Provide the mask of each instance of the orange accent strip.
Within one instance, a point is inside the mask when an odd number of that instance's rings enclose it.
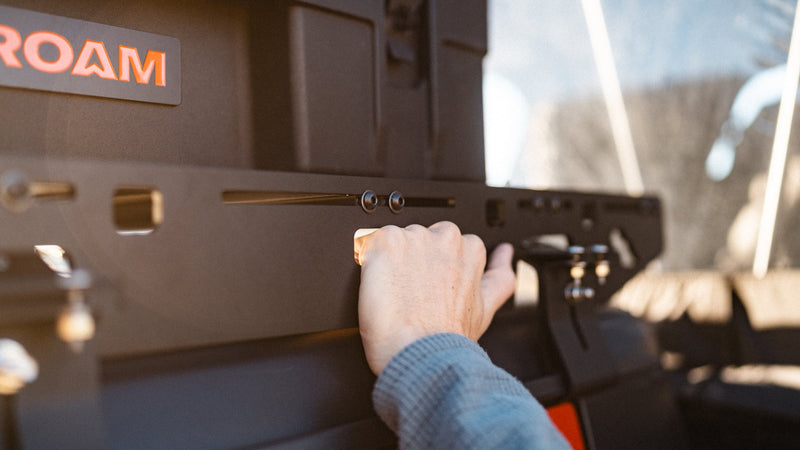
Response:
[[[566,402],[547,408],[548,415],[555,425],[561,432],[574,450],[585,450],[584,441],[579,420],[575,408],[572,403]]]

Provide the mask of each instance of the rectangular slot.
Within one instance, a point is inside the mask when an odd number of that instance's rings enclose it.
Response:
[[[233,190],[226,190],[221,193],[224,204],[280,205],[304,205],[355,206],[360,205],[362,194],[323,193],[307,192],[279,191]],[[404,197],[404,207],[428,207],[451,208],[455,207],[455,199],[443,197]],[[377,195],[377,201],[375,207],[388,205],[389,195]]]
[[[629,199],[616,199],[612,201],[607,201],[603,203],[603,208],[607,211],[617,213],[653,214],[657,214],[660,209],[660,203],[656,199],[638,198],[633,198]]]
[[[74,198],[75,194],[75,189],[72,184],[63,182],[48,182],[36,181],[31,183],[31,195],[38,200],[70,200]]]
[[[566,234],[556,233],[551,234],[546,234],[530,236],[522,241],[523,248],[527,248],[539,245],[547,246],[562,251],[566,251],[570,244],[569,238]]]
[[[610,231],[609,238],[609,242],[612,249],[618,254],[621,266],[626,269],[631,269],[636,266],[638,259],[633,249],[630,241],[619,228],[614,228]]]
[[[502,227],[505,223],[506,212],[505,209],[505,202],[501,199],[488,199],[486,203],[485,212],[487,225],[491,227]]]
[[[353,206],[358,205],[360,196],[352,194],[308,193],[301,192],[269,191],[227,190],[222,193],[222,199],[225,204],[246,204],[269,205],[330,205]]]
[[[135,235],[147,235],[155,231],[162,222],[164,217],[163,208],[163,197],[160,191],[154,188],[134,187],[120,187],[113,193],[113,214],[114,222],[118,234],[126,236]]]
[[[73,271],[73,265],[72,260],[67,252],[59,245],[48,244],[44,245],[35,245],[34,248],[36,254],[54,273],[63,278],[70,278]]]
[[[456,203],[455,198],[446,198],[424,197],[406,197],[405,202],[405,207],[427,207],[450,208],[455,207]]]
[[[516,265],[516,283],[514,297],[514,306],[536,305],[539,301],[539,282],[538,273],[533,266],[524,261],[519,260]]]

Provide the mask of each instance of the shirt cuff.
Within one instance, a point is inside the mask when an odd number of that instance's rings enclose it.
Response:
[[[491,363],[487,354],[479,345],[466,337],[455,333],[442,333],[424,337],[407,346],[392,358],[378,378],[373,391],[373,402],[376,412],[391,429],[397,432],[398,424],[398,412],[403,411],[413,411],[423,408],[427,398],[418,394],[427,392],[434,381],[433,373],[442,375],[441,362],[453,353],[458,353],[456,360],[463,361],[465,356],[470,359],[476,358]],[[418,395],[407,395],[413,393]]]

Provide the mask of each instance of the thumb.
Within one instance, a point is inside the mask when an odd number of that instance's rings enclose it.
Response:
[[[511,297],[514,292],[516,277],[512,267],[512,263],[514,251],[512,245],[504,242],[494,249],[489,258],[486,270],[481,281],[481,289],[484,305],[484,317],[482,329],[485,331],[497,310]]]

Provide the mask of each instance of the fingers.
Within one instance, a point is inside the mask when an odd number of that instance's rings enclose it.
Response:
[[[428,228],[432,233],[437,234],[451,238],[461,238],[461,232],[458,226],[452,222],[444,221],[435,223]]]
[[[357,264],[363,265],[366,254],[376,240],[387,240],[391,241],[400,238],[404,230],[414,236],[429,232],[444,238],[452,245],[463,247],[463,254],[468,257],[469,265],[477,267],[482,271],[486,260],[486,249],[482,240],[477,236],[470,234],[462,235],[458,226],[451,222],[443,221],[427,227],[415,224],[410,225],[401,230],[398,226],[389,225],[377,230],[354,237],[354,259]]]
[[[369,235],[354,238],[354,258],[361,267],[361,283],[359,289],[359,326],[368,363],[375,374],[379,374],[391,357],[416,339],[436,333],[458,333],[477,341],[489,325],[496,311],[514,290],[514,274],[511,268],[513,251],[510,245],[501,245],[492,253],[487,266],[486,249],[482,240],[476,235],[462,235],[460,230],[454,223],[440,222],[426,228],[420,225],[411,225],[403,229],[395,226],[387,226]]]
[[[485,314],[484,329],[488,327],[489,323],[496,312],[514,293],[515,285],[515,276],[512,265],[514,251],[512,246],[506,242],[498,246],[490,255],[486,270],[481,281],[481,289],[484,302]]]
[[[483,242],[478,236],[469,234],[462,236],[459,227],[451,222],[437,222],[429,227],[413,224],[402,229],[392,225],[386,226],[373,233],[354,239],[354,257],[357,264],[363,265],[369,251],[374,245],[385,250],[391,245],[405,245],[406,239],[425,238],[426,233],[437,235],[457,247],[461,249],[463,267],[480,279],[480,288],[485,316],[483,322],[487,327],[496,312],[514,292],[516,278],[512,266],[514,248],[508,243],[501,244],[494,250],[486,263],[486,249]]]
[[[363,256],[370,241],[371,234],[354,238],[354,256],[355,262],[359,265],[363,265]]]
[[[376,241],[383,240],[393,241],[399,239],[404,235],[403,231],[407,232],[406,236],[414,236],[424,239],[424,234],[429,232],[435,235],[443,237],[452,244],[460,244],[459,240],[463,237],[457,225],[451,222],[443,221],[434,224],[428,227],[416,224],[409,225],[403,229],[393,225],[388,225],[370,233],[364,234],[354,238],[354,260],[359,265],[363,265],[368,250],[373,246]],[[471,237],[480,240],[475,235]],[[482,241],[480,241],[481,248],[483,246]]]
[[[490,256],[487,266],[487,271],[491,271],[495,269],[501,269],[506,268],[511,269],[514,254],[514,250],[512,245],[508,243],[502,243],[496,247]]]
[[[379,229],[366,233],[354,238],[354,256],[355,262],[359,265],[363,265],[368,250],[373,246],[376,241],[385,240],[390,241],[388,242],[396,241],[401,237],[402,231],[400,228],[393,225],[388,225]]]

